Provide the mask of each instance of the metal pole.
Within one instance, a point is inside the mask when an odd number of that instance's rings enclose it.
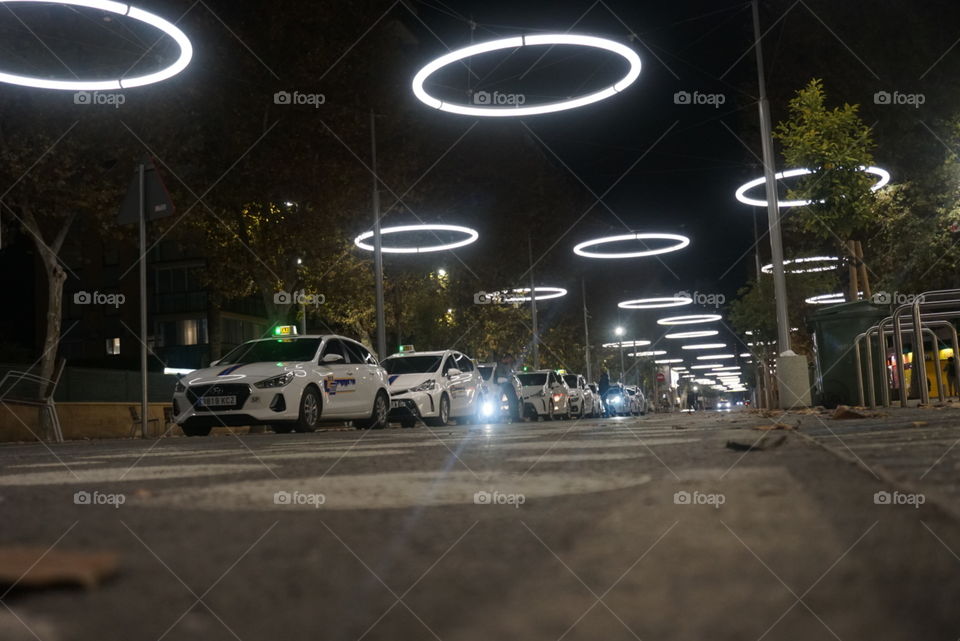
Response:
[[[625,377],[622,338],[620,338],[618,342],[619,342],[620,369],[619,383],[626,384]]]
[[[141,423],[141,437],[147,439],[148,413],[147,321],[147,302],[146,231],[145,174],[145,165],[142,161],[138,167],[139,213],[139,240],[140,250],[139,279],[140,301],[140,335],[141,403],[140,415]]]
[[[540,369],[539,348],[539,337],[537,313],[533,267],[532,252],[532,239],[528,233],[528,244],[530,267],[530,288],[531,310],[533,338],[532,345],[534,369],[536,370]]]
[[[786,287],[783,263],[783,254],[777,191],[775,180],[775,163],[770,112],[766,91],[763,61],[758,0],[753,0],[752,4],[759,87],[759,106],[761,129],[763,158],[769,229],[778,333],[778,352],[782,354],[790,349],[789,321],[787,311]]]
[[[373,176],[373,212],[374,226],[373,230],[374,248],[374,266],[375,276],[376,310],[377,353],[380,359],[387,357],[385,326],[383,271],[380,223],[380,209],[377,168],[375,118],[373,109],[370,113],[371,143],[371,164]]]
[[[585,280],[581,278],[583,313],[585,344],[585,361],[586,375],[588,382],[593,382],[591,363],[591,358],[588,325],[588,317],[586,299]]]

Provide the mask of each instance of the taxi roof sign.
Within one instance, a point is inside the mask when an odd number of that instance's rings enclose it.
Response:
[[[399,352],[402,353],[407,353],[414,352],[415,350],[414,345],[400,345],[399,348]]]
[[[290,325],[281,325],[274,328],[274,335],[279,336],[288,336],[297,334],[297,330],[296,326]]]

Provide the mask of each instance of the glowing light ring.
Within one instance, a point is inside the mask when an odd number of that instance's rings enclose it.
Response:
[[[678,339],[697,338],[713,336],[718,334],[719,330],[696,330],[698,331],[679,332],[666,334],[664,338],[671,339]]]
[[[381,236],[390,234],[425,231],[446,231],[464,233],[468,237],[458,242],[422,247],[381,247],[382,253],[424,253],[442,251],[458,248],[475,242],[479,236],[478,232],[470,228],[461,226],[444,224],[419,224],[381,228]],[[363,243],[362,241],[373,237],[374,231],[368,231],[356,237],[354,243],[359,247],[368,251],[374,251],[373,245]]]
[[[698,344],[693,344],[681,346],[681,349],[686,350],[715,349],[723,348],[727,346],[725,343],[700,343]]]
[[[533,298],[538,301],[547,300],[564,296],[568,293],[566,289],[555,287],[544,287],[536,286],[534,290]],[[520,294],[520,296],[507,297],[503,299],[505,303],[526,302],[531,302],[531,297],[529,296],[530,288],[518,288],[520,289],[504,290],[502,292],[508,296],[511,294]],[[545,295],[539,295],[542,291]]]
[[[736,199],[745,204],[760,207],[767,207],[767,201],[750,198],[746,196],[746,192],[758,186],[765,184],[765,177],[760,177],[744,184],[737,189],[735,193]],[[889,183],[891,175],[886,170],[876,167],[869,167],[859,166],[860,170],[878,176],[879,180],[871,187],[871,191],[877,191]],[[802,168],[776,173],[774,179],[779,180],[815,173],[813,170]],[[782,208],[805,206],[813,203],[813,200],[793,200],[791,201],[777,201],[777,207]]]
[[[611,97],[624,90],[636,80],[640,74],[641,62],[636,52],[622,44],[603,38],[572,34],[544,34],[511,37],[477,44],[451,52],[432,61],[419,70],[412,80],[413,94],[423,103],[438,110],[463,115],[485,117],[519,117],[551,113],[585,106]],[[599,91],[572,99],[532,106],[494,107],[475,106],[446,102],[432,96],[424,90],[424,84],[429,77],[445,66],[473,56],[500,50],[542,45],[568,45],[592,47],[616,53],[628,61],[630,68],[625,76],[615,84]]]
[[[669,317],[657,320],[657,324],[668,326],[678,325],[697,324],[717,321],[722,319],[722,316],[718,314],[700,314],[696,315],[692,315]]]
[[[660,233],[632,233],[623,235],[604,237],[580,243],[574,247],[574,253],[584,257],[608,259],[646,257],[680,250],[690,245],[690,239],[683,235]],[[668,246],[664,248],[634,252],[608,253],[592,252],[585,251],[586,248],[609,243],[620,242],[629,240],[666,240],[677,241],[676,245]]]
[[[647,340],[631,340],[629,341],[615,342],[602,344],[603,348],[634,347],[640,347],[647,346],[651,345],[651,341]]]
[[[792,259],[788,259],[783,261],[784,266],[796,264],[817,263],[824,263],[824,265],[813,267],[808,267],[789,269],[785,269],[785,273],[794,274],[813,273],[829,271],[833,271],[839,267],[840,258],[833,256],[815,256]],[[772,263],[762,266],[761,271],[767,274],[772,274],[773,268]],[[830,263],[835,263],[831,265],[826,265]]]
[[[685,296],[671,296],[669,297],[664,297],[640,299],[629,300],[618,303],[618,308],[629,309],[652,309],[678,307],[690,304],[693,302],[692,298]]]
[[[0,0],[3,5],[24,2],[75,6],[100,10],[126,17],[148,24],[158,29],[175,41],[180,49],[180,57],[169,66],[153,73],[127,78],[119,78],[115,80],[51,80],[43,78],[24,76],[0,72],[0,82],[16,85],[45,89],[72,91],[100,91],[119,90],[152,84],[165,80],[179,73],[189,65],[193,55],[193,49],[189,38],[172,23],[154,14],[124,3],[105,0]]]
[[[805,299],[805,303],[813,305],[817,305],[838,304],[846,302],[846,294],[842,292],[838,293],[824,294],[810,297]],[[858,293],[862,295],[863,291]]]

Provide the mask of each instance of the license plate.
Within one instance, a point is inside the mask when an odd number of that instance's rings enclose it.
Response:
[[[391,401],[391,407],[392,409],[396,409],[404,407],[406,405],[401,401],[400,401],[395,400]]]
[[[207,407],[219,407],[236,405],[237,401],[237,396],[233,395],[234,396],[223,396],[201,397],[199,400],[199,404]]]

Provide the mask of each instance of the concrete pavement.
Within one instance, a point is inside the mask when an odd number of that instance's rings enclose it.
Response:
[[[793,415],[780,419],[800,430],[765,433],[750,428],[773,421],[747,412],[384,431],[332,431],[302,435],[255,435],[150,440],[0,446],[0,543],[120,553],[120,572],[95,590],[15,590],[3,597],[0,628],[2,639],[382,639],[675,639],[679,640],[958,639],[960,619],[955,607],[960,583],[960,539],[952,477],[960,455],[950,442],[959,412],[951,409],[843,422],[818,415]],[[912,485],[889,470],[916,476],[939,459],[932,471]],[[767,448],[740,452],[726,445],[731,441]],[[909,437],[929,433],[915,449]]]

